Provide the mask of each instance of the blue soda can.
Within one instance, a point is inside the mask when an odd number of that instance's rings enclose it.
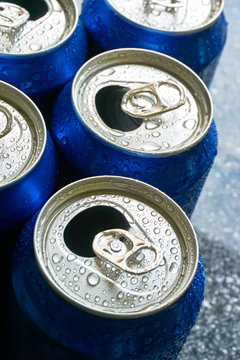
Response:
[[[195,233],[188,218],[175,202],[157,189],[146,184],[133,179],[114,176],[101,176],[81,180],[70,184],[54,194],[42,209],[35,224],[33,219],[24,228],[16,247],[13,258],[12,278],[15,295],[22,309],[35,324],[47,334],[66,347],[78,352],[85,359],[111,360],[116,359],[142,360],[149,359],[168,360],[176,359],[195,321],[203,299],[204,285],[204,269],[198,253],[198,245]]]
[[[43,117],[38,109],[32,101],[23,93],[9,84],[0,81],[0,233],[12,229],[16,226],[22,224],[39,209],[40,209],[54,191],[57,177],[57,156],[54,144],[49,134],[47,133]]]
[[[37,105],[44,115],[48,114],[58,92],[64,86],[66,82],[73,78],[80,65],[85,61],[87,53],[87,42],[85,32],[78,11],[75,0],[38,0],[30,1],[26,0],[18,1],[17,0],[13,3],[1,2],[0,11],[0,29],[1,33],[0,56],[0,79],[13,85],[27,94]]]
[[[204,84],[196,74],[179,61],[159,53],[141,49],[118,49],[103,53],[91,59],[82,66],[76,75],[72,84],[68,84],[60,94],[54,107],[50,130],[59,152],[62,169],[61,173],[65,183],[84,177],[99,175],[119,175],[138,179],[160,189],[174,199],[190,217],[217,152],[217,133],[215,124],[212,120],[212,104],[209,92]]]
[[[171,56],[181,61],[190,67],[201,76],[207,85],[210,85],[212,79],[219,60],[220,55],[225,43],[227,32],[227,24],[223,14],[224,0],[133,0],[129,1],[109,0],[85,0],[83,4],[82,17],[83,15],[84,24],[89,35],[89,41],[91,44],[91,53],[95,54],[103,50],[110,50],[116,48],[135,47],[148,49],[161,52]]]

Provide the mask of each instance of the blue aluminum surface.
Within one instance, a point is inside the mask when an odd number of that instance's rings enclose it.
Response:
[[[123,151],[116,147],[111,146],[85,129],[82,121],[75,113],[71,98],[71,83],[68,83],[60,94],[54,106],[53,116],[51,122],[50,130],[59,153],[60,164],[63,184],[85,177],[100,175],[116,175],[135,178],[154,186],[166,193],[176,201],[189,216],[191,216],[201,191],[217,152],[217,132],[214,120],[204,139],[196,146],[189,150],[176,155],[164,157],[145,156],[138,153]]]
[[[158,312],[152,315],[129,319],[116,319],[91,314],[70,304],[56,293],[47,283],[40,272],[36,261],[33,249],[33,232],[37,214],[24,227],[19,239],[14,253],[12,278],[15,295],[22,309],[30,320],[45,333],[67,348],[80,353],[81,359],[96,360],[111,360],[115,359],[138,360],[175,360],[184,343],[191,328],[194,324],[203,299],[204,283],[204,270],[201,258],[193,281],[183,296],[175,303],[163,311]],[[69,351],[67,357],[74,360],[75,355]],[[65,353],[63,349],[60,353],[64,358]],[[46,350],[48,350],[47,343],[47,338],[45,342]],[[39,342],[34,336],[32,341]],[[58,355],[58,345],[55,351]]]
[[[5,231],[12,229],[17,226],[22,225],[39,209],[43,206],[43,205],[53,193],[55,189],[57,181],[58,172],[57,155],[55,147],[51,137],[49,133],[47,133],[47,142],[42,156],[31,172],[30,172],[12,185],[1,189],[0,194],[0,234]]]
[[[223,12],[220,16],[212,25],[202,30],[183,34],[152,29],[137,24],[120,15],[106,0],[84,0],[82,8],[82,13],[83,21],[89,37],[89,41],[91,49],[90,56],[105,50],[128,47],[143,48],[161,52],[177,59],[184,63],[194,70],[204,81],[209,87],[213,78],[219,59],[220,55],[225,43],[227,35],[227,24]]]
[[[76,72],[86,59],[87,53],[87,41],[81,18],[79,18],[77,27],[71,37],[56,47],[47,51],[28,55],[27,54],[17,55],[0,53],[0,80],[4,81],[11,84],[21,90],[31,98],[36,104],[45,117],[50,115],[50,110],[57,95],[61,88],[74,76]]]

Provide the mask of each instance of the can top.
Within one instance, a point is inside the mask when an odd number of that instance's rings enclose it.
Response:
[[[182,296],[189,286],[195,274],[198,262],[198,245],[195,233],[189,220],[181,209],[174,201],[154,187],[133,179],[114,176],[99,176],[78,181],[67,186],[56,193],[45,205],[41,211],[35,224],[34,239],[35,255],[40,269],[50,286],[67,301],[84,310],[106,317],[136,317],[148,315],[162,310],[168,307]]]
[[[224,0],[132,0],[130,1],[106,0],[117,12],[129,20],[134,22],[142,26],[161,31],[174,32],[178,33],[199,31],[213,24],[220,15],[224,6]]]
[[[0,190],[4,190],[9,186],[14,184],[30,172],[40,159],[45,148],[46,140],[46,130],[44,121],[40,112],[36,106],[24,93],[12,86],[4,82],[0,81]]]
[[[185,151],[196,145],[206,135],[212,120],[212,104],[209,92],[204,84],[194,72],[182,63],[166,55],[143,49],[118,49],[103,53],[87,61],[79,70],[74,79],[72,87],[72,97],[74,106],[82,124],[93,134],[110,146],[126,151],[152,156],[168,156]]]
[[[17,4],[5,2],[1,2],[0,7],[0,28],[1,36],[0,53],[4,54],[21,55],[27,55],[39,53],[52,49],[61,44],[71,36],[77,25],[78,19],[78,11],[77,6],[74,0],[41,0],[42,4],[38,1],[37,3],[26,2],[27,10]]]

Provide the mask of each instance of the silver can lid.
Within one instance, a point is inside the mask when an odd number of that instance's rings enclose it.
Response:
[[[61,44],[71,36],[77,26],[78,18],[78,11],[77,6],[74,0],[44,0],[46,7],[46,12],[38,18],[33,20],[28,10],[14,3],[1,2],[0,7],[0,32],[1,36],[0,47],[0,53],[5,54],[26,55],[33,54],[49,50]]]
[[[42,115],[36,106],[24,93],[12,86],[4,82],[0,81],[0,190],[4,190],[7,187],[14,184],[30,172],[36,165],[40,159],[45,148],[46,140],[46,127]]]
[[[35,226],[34,237],[35,255],[40,269],[50,286],[67,301],[82,309],[102,316],[123,318],[145,316],[167,308],[182,296],[191,283],[195,274],[198,262],[198,245],[195,233],[189,220],[179,206],[171,199],[157,189],[139,181],[128,178],[109,176],[100,176],[81,180],[67,186],[56,193],[45,205],[39,215]],[[72,250],[73,242],[80,248]],[[87,246],[91,246],[91,251],[86,253]]]
[[[144,49],[118,49],[103,53],[91,59],[82,66],[75,77],[72,88],[72,97],[74,106],[81,120],[88,130],[109,145],[125,151],[154,156],[167,156],[185,151],[196,145],[206,134],[211,124],[212,118],[212,104],[210,95],[205,85],[195,73],[182,63],[166,55]],[[112,103],[116,103],[117,111],[111,108]],[[112,109],[106,111],[101,108],[105,107]],[[108,111],[108,122],[106,115]],[[115,98],[111,94],[116,94]]]
[[[132,1],[124,0],[120,1],[116,0],[107,0],[112,7],[120,14],[129,20],[146,27],[162,31],[182,33],[183,32],[192,32],[201,30],[213,24],[220,15],[224,6],[224,0],[130,0]]]

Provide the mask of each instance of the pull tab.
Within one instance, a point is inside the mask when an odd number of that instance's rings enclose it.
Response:
[[[154,5],[158,5],[166,8],[167,11],[177,8],[182,7],[183,5],[183,0],[150,0],[144,0],[144,4],[146,7],[150,3]]]
[[[101,232],[95,236],[93,243],[93,249],[96,255],[124,271],[134,274],[141,274],[149,272],[158,266],[162,258],[159,248],[147,240],[142,240],[125,230],[121,229],[112,229]],[[146,250],[144,255],[143,250]]]
[[[131,116],[136,117],[142,118],[149,117],[171,111],[178,108],[184,104],[186,100],[184,89],[179,85],[173,81],[157,81],[159,82],[150,83],[140,87],[133,89],[126,92],[122,99],[121,106],[122,110]],[[168,105],[163,103],[160,89],[162,85],[166,85],[173,88],[177,90],[179,94],[179,99],[173,105]]]
[[[0,27],[6,28],[4,29],[7,30],[15,30],[27,22],[30,16],[29,12],[23,8],[15,4],[4,2],[0,2]]]
[[[11,131],[12,127],[13,117],[9,110],[4,107],[1,104],[0,107],[0,139],[5,136]],[[2,115],[1,113],[3,113],[3,117]]]

